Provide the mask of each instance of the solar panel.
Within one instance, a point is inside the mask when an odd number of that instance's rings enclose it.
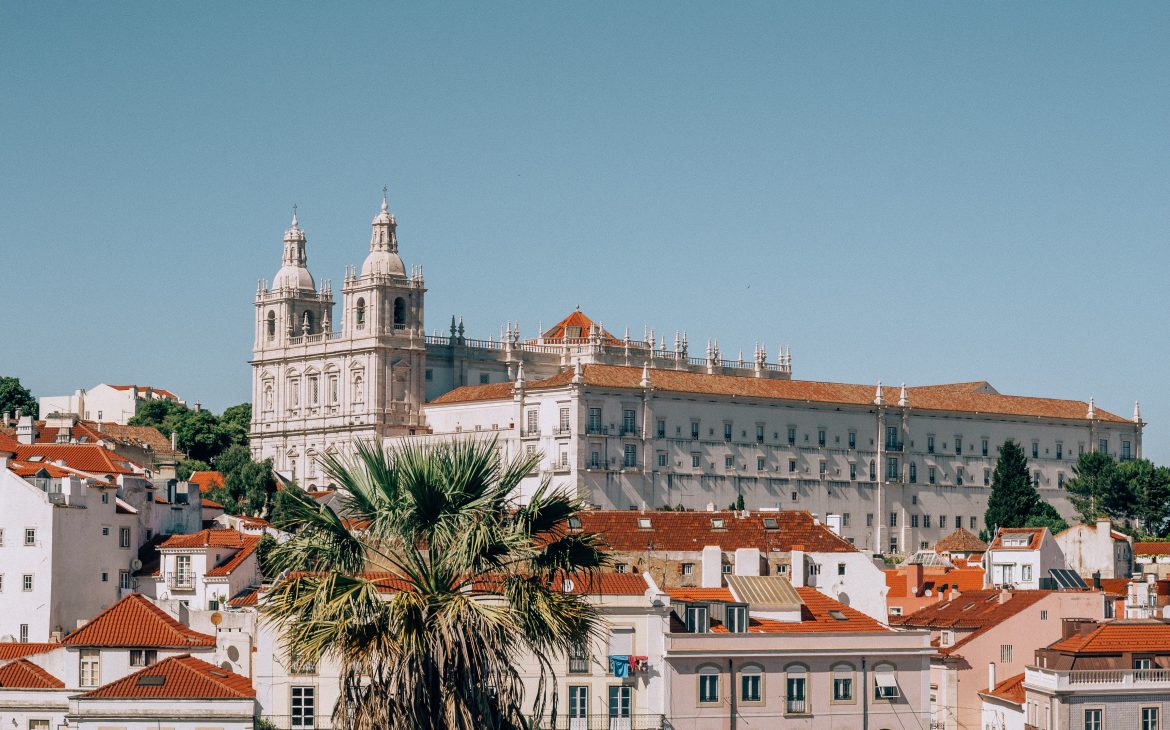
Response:
[[[1060,588],[1072,590],[1079,589],[1086,589],[1087,585],[1080,576],[1075,571],[1068,569],[1055,569],[1050,569],[1050,574]]]

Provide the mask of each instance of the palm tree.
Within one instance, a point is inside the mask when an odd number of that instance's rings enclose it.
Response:
[[[567,577],[588,580],[608,561],[595,536],[568,531],[567,522],[583,505],[545,479],[525,505],[515,500],[520,481],[538,466],[539,454],[504,463],[493,440],[466,440],[429,446],[407,445],[388,450],[379,444],[359,443],[352,459],[326,458],[324,470],[342,490],[341,508],[333,510],[294,489],[284,501],[280,525],[295,536],[272,550],[269,561],[281,575],[261,605],[262,616],[281,630],[288,658],[307,663],[330,657],[340,665],[342,687],[333,720],[341,727],[363,730],[379,728],[430,729],[528,728],[521,679],[514,662],[523,652],[535,657],[541,669],[532,715],[540,718],[551,695],[551,714],[556,715],[556,677],[551,660],[598,633],[599,619],[594,607],[580,594],[559,589]]]

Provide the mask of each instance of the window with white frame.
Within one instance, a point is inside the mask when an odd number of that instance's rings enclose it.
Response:
[[[699,699],[700,704],[715,704],[719,702],[719,686],[720,672],[719,668],[711,665],[704,665],[698,669]]]
[[[35,546],[36,542],[36,528],[25,528],[24,533],[24,546]]]
[[[91,687],[97,687],[100,683],[100,652],[96,649],[80,649],[80,667],[79,686],[84,688]]]
[[[1084,712],[1084,730],[1103,730],[1102,720],[1103,710],[1099,709],[1086,709]]]
[[[895,666],[892,664],[884,663],[875,665],[874,670],[874,699],[891,701],[899,697],[899,691],[896,680]]]
[[[833,702],[854,702],[854,670],[852,666],[848,664],[836,664],[831,668],[833,685]]]
[[[144,667],[149,666],[157,662],[157,649],[131,649],[129,653],[130,655],[130,666],[135,667]]]
[[[688,632],[693,633],[707,633],[709,624],[708,606],[704,604],[687,604],[684,610],[684,621]]]
[[[807,712],[807,691],[808,671],[805,666],[796,664],[785,667],[786,679],[785,712],[789,714],[802,714]]]
[[[745,633],[748,627],[747,606],[743,605],[727,605],[725,615],[725,625],[729,633]]]
[[[747,664],[740,669],[740,701],[747,703],[757,703],[762,701],[763,695],[763,669],[759,665]]]
[[[573,685],[569,687],[569,702],[568,715],[571,720],[587,719],[589,715],[589,686],[581,686]]]
[[[31,592],[33,589],[33,574],[23,574],[22,577],[22,591],[27,592]]]
[[[290,727],[295,728],[315,728],[315,687],[309,686],[292,686],[290,690]]]
[[[119,547],[123,549],[129,549],[131,541],[130,527],[119,527]]]

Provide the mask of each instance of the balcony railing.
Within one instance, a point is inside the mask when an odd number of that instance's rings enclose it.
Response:
[[[1129,689],[1159,689],[1163,691],[1170,689],[1170,669],[1121,669],[1075,670],[1060,671],[1029,667],[1026,674],[1026,682],[1058,690],[1071,690],[1094,691],[1098,689],[1120,690]]]
[[[625,436],[630,435],[639,435],[639,430],[637,426],[632,424],[624,424],[621,428],[621,435]]]
[[[803,699],[788,699],[786,702],[786,714],[802,714],[806,712],[806,701]]]
[[[330,716],[310,716],[264,715],[256,720],[262,721],[275,730],[330,730],[334,727]],[[256,728],[262,728],[266,726],[257,721]]]
[[[167,573],[167,587],[173,590],[193,590],[195,587],[195,577],[193,573]]]
[[[567,426],[562,427],[558,427],[553,429],[553,436],[570,436],[572,431],[571,427]]]
[[[531,438],[540,436],[540,431],[538,427],[536,428],[521,428],[521,438]]]
[[[662,730],[664,726],[664,716],[657,714],[635,714],[624,717],[612,717],[603,714],[579,718],[571,718],[559,714],[555,721],[549,718],[533,719],[533,730]]]
[[[586,433],[590,435],[606,435],[608,431],[605,425],[601,424],[592,423],[587,425],[586,429]]]
[[[885,446],[885,451],[892,451],[901,452],[903,449],[903,442],[888,442]]]

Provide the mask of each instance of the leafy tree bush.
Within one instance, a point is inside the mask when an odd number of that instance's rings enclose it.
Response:
[[[38,418],[38,402],[31,392],[21,384],[19,378],[8,376],[0,376],[0,413],[7,412],[14,416],[18,409],[22,411],[22,415],[31,415],[34,419]]]

